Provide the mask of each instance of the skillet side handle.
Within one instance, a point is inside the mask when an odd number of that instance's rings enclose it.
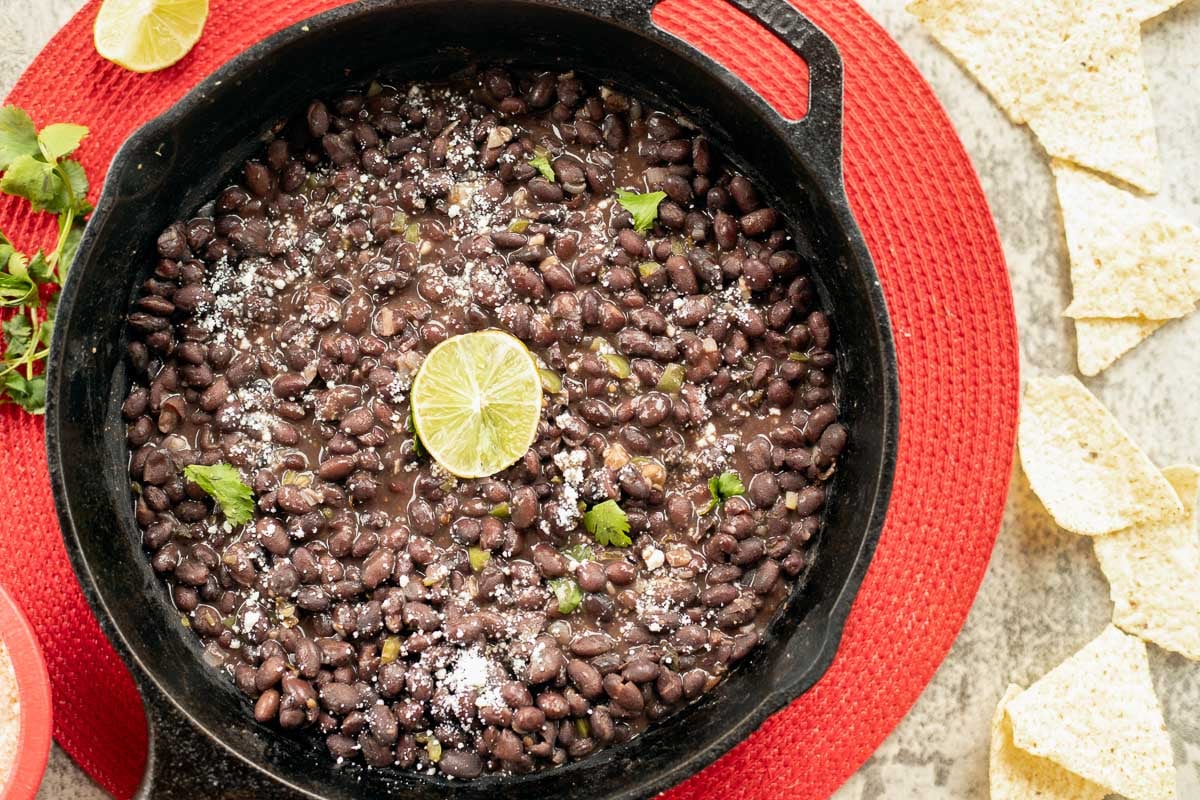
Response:
[[[721,0],[748,15],[774,35],[804,60],[809,70],[808,110],[800,120],[782,120],[786,133],[799,148],[812,156],[812,163],[822,171],[828,185],[841,191],[844,81],[843,61],[836,45],[828,35],[787,0]],[[612,0],[606,12],[629,25],[659,37],[668,36],[693,48],[700,57],[723,72],[726,68],[687,42],[665,32],[653,22],[651,15],[659,0]]]
[[[194,800],[199,797],[208,800],[281,800],[298,798],[297,793],[283,788],[232,756],[193,725],[148,681],[141,681],[141,690],[148,723],[149,747],[146,770],[133,800]]]
[[[844,79],[843,61],[836,45],[828,35],[787,0],[724,0],[749,15],[773,33],[805,61],[809,70],[808,110],[802,119],[787,122],[789,134],[802,149],[815,155],[815,163],[830,171],[829,176],[841,185],[842,169]]]

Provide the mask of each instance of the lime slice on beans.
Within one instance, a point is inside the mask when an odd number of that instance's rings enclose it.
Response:
[[[542,385],[537,365],[526,347],[515,337],[497,330],[486,330],[452,337],[433,348],[420,367],[411,389],[410,399],[416,432],[429,454],[450,473],[466,479],[493,475],[519,460],[536,439],[542,401]]]
[[[94,42],[97,52],[103,57],[134,72],[151,72],[163,69],[175,63],[188,53],[200,38],[208,13],[208,0],[104,0],[94,22]]]

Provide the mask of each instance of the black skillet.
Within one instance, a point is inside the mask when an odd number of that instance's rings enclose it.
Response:
[[[47,443],[52,482],[66,546],[85,594],[141,689],[150,724],[150,759],[139,797],[231,798],[403,796],[413,798],[644,798],[699,771],[814,684],[833,661],[842,628],[879,537],[892,483],[899,414],[895,351],[877,274],[846,200],[841,171],[842,64],[832,41],[784,0],[733,0],[805,58],[811,73],[810,110],[801,122],[786,121],[728,70],[651,22],[651,0],[362,0],[286,29],[243,53],[130,138],[115,157],[60,302],[50,362]],[[815,566],[772,626],[767,642],[704,699],[626,744],[564,767],[527,776],[489,777],[468,783],[403,772],[334,767],[321,745],[256,724],[232,682],[204,664],[196,638],[184,628],[143,553],[131,509],[124,428],[119,408],[127,390],[124,316],[136,288],[152,268],[155,237],[171,221],[191,215],[258,149],[272,124],[297,112],[312,98],[385,73],[406,79],[446,75],[469,63],[498,61],[586,72],[682,111],[706,129],[724,153],[748,156],[741,164],[818,251],[817,281],[823,305],[833,318],[840,352],[836,384],[852,443],[842,460]]]

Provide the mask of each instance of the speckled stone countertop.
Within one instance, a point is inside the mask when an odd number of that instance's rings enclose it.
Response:
[[[925,800],[984,800],[987,796],[988,723],[997,700],[1009,681],[1027,685],[1098,634],[1112,614],[1106,586],[1086,539],[1058,530],[1033,496],[1023,475],[1015,468],[1004,524],[989,569],[966,625],[942,667],[908,716],[857,774],[835,794],[836,800],[920,799]],[[902,0],[863,0],[863,5],[896,38],[921,69],[945,105],[977,169],[999,227],[1014,287],[1025,375],[1075,371],[1073,326],[1060,315],[1070,296],[1065,247],[1048,165],[1038,145],[1025,128],[1013,127],[985,95],[904,12]],[[1097,379],[1088,382],[1159,465],[1200,460],[1200,356],[1194,343],[1200,339],[1200,314],[1166,326]],[[1188,0],[1144,27],[1144,54],[1156,115],[1166,181],[1156,201],[1200,222],[1200,0]],[[1173,741],[1182,800],[1200,797],[1200,666],[1150,647],[1151,663]],[[39,48],[83,0],[0,0],[0,96],[4,95]],[[39,800],[105,797],[56,745]]]

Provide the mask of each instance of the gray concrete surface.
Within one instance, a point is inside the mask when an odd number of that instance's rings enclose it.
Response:
[[[1106,585],[1096,565],[1089,542],[1056,529],[1016,469],[1002,531],[986,577],[966,625],[945,663],[909,715],[856,775],[834,795],[837,800],[916,798],[923,800],[982,800],[987,797],[987,724],[998,697],[1009,680],[1027,685],[1096,635],[1112,613]],[[1073,372],[1073,330],[1060,314],[1069,296],[1065,249],[1048,167],[1041,150],[1026,129],[1012,126],[986,96],[906,15],[899,0],[863,0],[867,10],[892,33],[925,74],[948,110],[980,175],[998,224],[1014,286],[1025,374]],[[1200,428],[1197,424],[1200,372],[1195,343],[1200,337],[1200,316],[1196,315],[1167,326],[1090,384],[1160,465],[1200,459]],[[1144,55],[1156,112],[1166,181],[1157,201],[1200,221],[1200,2],[1187,0],[1144,28]],[[1200,799],[1200,667],[1151,647],[1152,666],[1173,738],[1181,799]],[[82,0],[0,0],[0,95],[6,92],[25,65]],[[39,800],[70,800],[105,796],[56,746]]]

